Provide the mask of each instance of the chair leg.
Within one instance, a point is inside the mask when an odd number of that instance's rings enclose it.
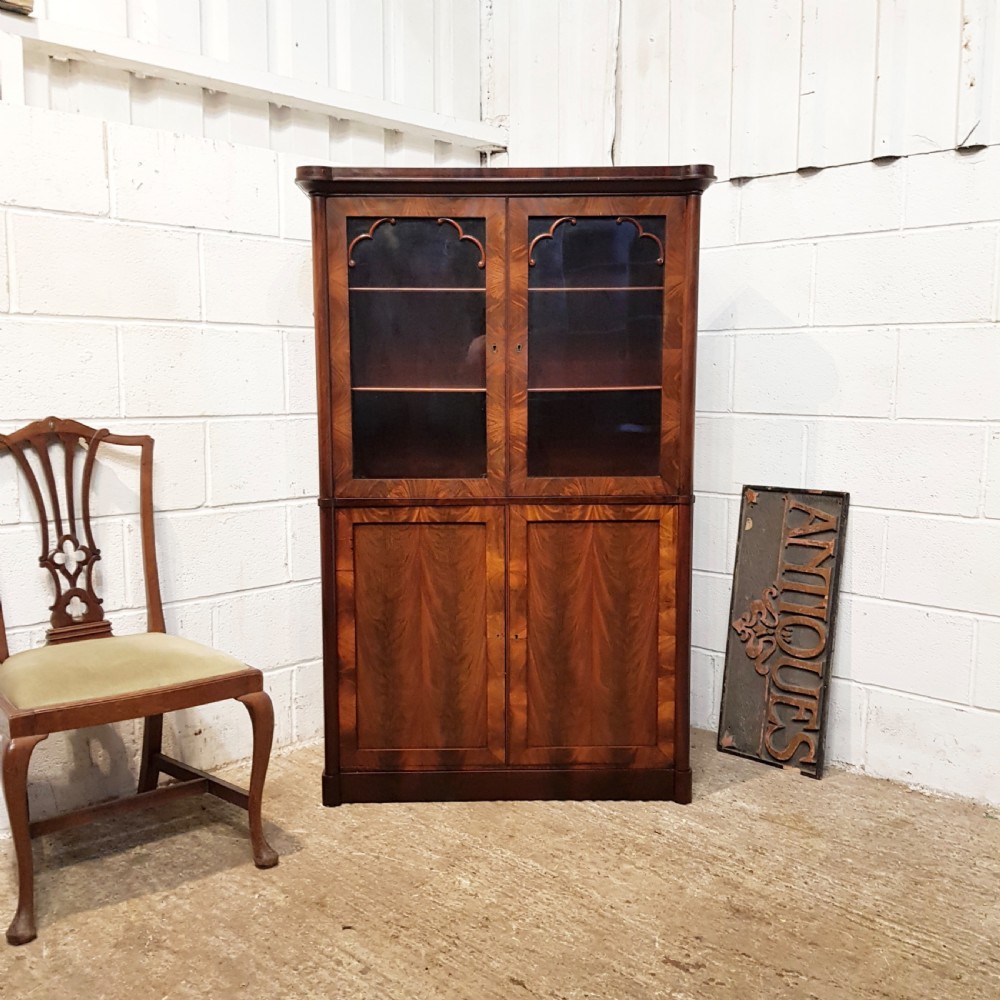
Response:
[[[249,824],[253,859],[258,868],[270,868],[278,863],[278,855],[264,837],[261,814],[262,796],[273,736],[273,708],[271,700],[267,693],[261,691],[251,693],[238,698],[247,708],[251,718],[253,737],[253,752],[248,799]]]
[[[4,793],[16,858],[19,885],[17,911],[6,933],[7,942],[12,945],[26,944],[36,937],[34,906],[34,874],[27,789],[27,777],[29,761],[34,747],[48,735],[20,737],[7,741],[4,747],[2,766]]]
[[[162,742],[163,714],[147,717],[144,722],[143,743],[141,754],[141,760],[137,791],[139,793],[150,791],[156,788],[160,772],[154,761],[155,756],[161,752]]]

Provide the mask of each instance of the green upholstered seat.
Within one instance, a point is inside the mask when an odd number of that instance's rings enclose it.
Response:
[[[32,710],[59,704],[81,702],[128,695],[164,687],[198,681],[246,670],[246,665],[238,659],[187,639],[161,633],[145,633],[136,635],[103,637],[35,648],[12,655],[0,665],[0,693],[19,710]]]

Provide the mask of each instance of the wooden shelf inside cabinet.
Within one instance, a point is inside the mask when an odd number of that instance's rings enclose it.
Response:
[[[663,292],[663,285],[638,285],[634,286],[574,286],[552,287],[528,287],[529,294],[536,293],[581,293],[620,292],[624,293],[631,292]]]
[[[446,293],[485,294],[485,288],[413,286],[350,286],[351,293],[387,292],[396,293]]]
[[[486,392],[485,388],[469,387],[425,387],[403,386],[353,386],[352,391],[357,392],[413,393],[457,393],[482,394]]]
[[[691,507],[699,196],[712,179],[711,167],[664,168],[519,170],[299,168],[299,184],[312,196],[320,449],[321,535],[324,624],[325,802],[497,798],[655,798],[690,801],[689,691]]]
[[[618,386],[600,385],[598,386],[553,386],[539,387],[529,386],[528,393],[578,392],[584,393],[599,392],[660,391],[661,385],[632,385]]]

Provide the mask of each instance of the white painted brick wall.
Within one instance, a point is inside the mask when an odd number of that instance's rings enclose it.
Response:
[[[0,321],[0,346],[5,360],[0,369],[0,413],[4,421],[27,421],[54,413],[115,413],[118,408],[119,390],[116,331],[114,325],[81,321],[71,322],[23,321],[4,316]],[[39,414],[40,390],[43,385],[47,412]],[[79,377],[82,372],[103,373],[99,378]]]
[[[897,417],[959,419],[975,421],[1000,418],[1000,394],[997,390],[997,377],[1000,372],[1000,344],[996,324],[970,327],[907,330],[901,334],[899,344],[899,375],[896,409]]]
[[[7,214],[0,211],[0,310],[8,311],[10,303],[9,292],[7,236]]]
[[[704,330],[799,327],[809,324],[810,290],[814,252],[809,243],[765,246],[741,246],[705,250],[701,258],[701,273],[699,322]]]
[[[208,443],[210,492],[209,503],[216,506],[271,500],[285,500],[317,495],[318,487],[316,457],[318,453],[316,421],[304,418],[278,421],[255,419],[215,422],[210,426]]]
[[[824,325],[860,325],[978,321],[992,319],[993,287],[998,226],[967,227],[963,226],[821,241],[817,245],[816,279],[813,322]],[[936,154],[946,157],[960,154]]]
[[[278,206],[275,194],[278,184],[277,155],[274,151],[117,124],[108,127],[110,169],[116,216],[123,219],[267,235],[278,234]]]
[[[57,211],[106,216],[109,210],[109,189],[106,165],[104,127],[100,121],[79,116],[66,116],[61,119],[59,128],[53,128],[51,114],[39,109],[7,105],[4,110],[0,147],[0,199],[5,204],[27,208],[49,208]]]
[[[735,382],[732,409],[737,412],[769,414],[793,412],[801,414],[879,417],[890,417],[897,362],[897,335],[894,330],[874,328],[862,330],[810,330],[781,333],[748,333],[736,337],[734,366],[739,375]],[[781,378],[775,378],[774,358],[779,355],[783,358]],[[830,372],[830,376],[820,381],[814,375],[819,370]],[[838,371],[850,372],[849,377],[835,377]]]
[[[716,186],[706,193],[695,485],[700,495],[695,511],[692,719],[710,729],[717,725],[721,678],[709,665],[724,652],[729,630],[728,588],[739,487],[752,482],[850,491],[851,503],[827,731],[827,758],[921,786],[1000,803],[1000,340],[998,323],[1000,192],[995,180],[1000,150],[991,147],[968,155],[950,151]]]
[[[312,278],[310,245],[304,242],[253,239],[204,235],[203,242],[206,319],[213,322],[232,323],[252,323],[287,326],[308,326],[312,321]]]
[[[46,214],[11,212],[11,254],[15,257],[13,309],[24,314],[54,314],[63,316],[200,320],[199,277],[196,234],[188,232]]]
[[[235,328],[218,329],[201,326],[177,326],[173,327],[124,325],[120,329],[123,413],[126,417],[229,415],[260,413],[280,413],[284,407],[284,381],[281,331],[274,329]]]
[[[990,518],[1000,518],[1000,427],[991,427],[989,433],[989,446],[987,461],[985,508],[985,515]]]

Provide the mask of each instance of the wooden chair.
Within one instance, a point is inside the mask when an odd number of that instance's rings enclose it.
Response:
[[[115,435],[72,420],[46,418],[0,438],[0,456],[7,448],[20,468],[38,512],[41,536],[40,565],[50,573],[55,590],[46,645],[10,655],[0,606],[0,709],[8,719],[9,731],[2,758],[3,785],[17,861],[19,892],[17,910],[6,935],[10,944],[24,944],[35,937],[32,837],[168,798],[207,792],[248,810],[253,861],[260,869],[277,865],[278,856],[265,840],[261,818],[261,799],[273,734],[273,709],[260,671],[216,650],[165,633],[155,553],[152,496],[152,437]],[[28,820],[27,771],[33,749],[51,733],[144,717],[144,735],[136,795],[35,822]],[[95,566],[101,557],[93,536],[90,498],[96,455],[101,444],[140,448],[140,520],[146,596],[147,633],[115,637],[95,589]],[[161,753],[163,713],[197,706],[233,697],[248,708],[253,730],[252,770],[248,792]],[[181,780],[157,789],[160,773]]]

